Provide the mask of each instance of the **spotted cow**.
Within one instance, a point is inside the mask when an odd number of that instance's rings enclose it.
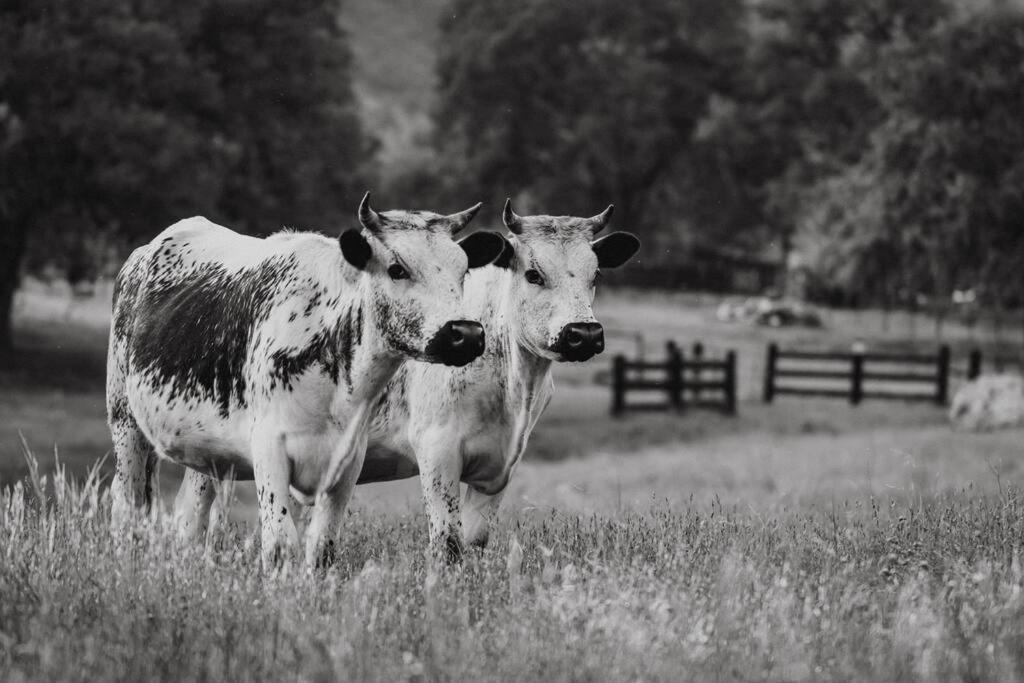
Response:
[[[333,239],[312,233],[282,232],[263,239],[244,236],[199,217],[178,221],[131,255],[117,278],[108,358],[107,409],[116,457],[112,521],[119,529],[150,502],[150,474],[156,455],[191,468],[177,502],[179,524],[185,534],[201,534],[215,493],[211,476],[256,480],[264,561],[273,562],[296,547],[298,541],[288,493],[314,506],[306,541],[306,560],[315,562],[332,552],[339,521],[362,467],[370,418],[384,386],[408,358],[451,367],[464,367],[484,351],[484,330],[479,322],[464,319],[463,283],[468,268],[482,267],[501,253],[505,242],[495,233],[475,233],[457,243],[452,239],[474,216],[480,205],[452,215],[404,211],[375,212],[366,196],[358,209],[360,225]]]

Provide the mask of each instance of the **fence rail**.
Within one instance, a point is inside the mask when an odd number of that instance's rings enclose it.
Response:
[[[948,346],[941,346],[933,355],[900,353],[828,352],[801,350],[783,350],[773,343],[768,345],[763,397],[767,404],[780,395],[845,398],[854,406],[867,399],[878,399],[935,402],[938,406],[948,403],[951,372],[951,352]],[[968,355],[967,379],[974,379],[980,374],[982,359],[980,351],[974,350]],[[798,382],[792,380],[832,381],[827,386]],[[883,382],[883,387],[865,385]],[[835,381],[841,382],[844,386],[836,386]],[[809,363],[818,367],[808,367]]]
[[[722,359],[706,359],[702,343],[693,344],[692,357],[686,357],[678,345],[671,341],[666,344],[666,357],[664,361],[630,360],[620,354],[613,359],[611,378],[612,390],[611,415],[619,416],[627,411],[644,410],[684,410],[689,407],[703,407],[716,409],[733,416],[736,412],[736,353],[729,350]],[[666,401],[658,403],[626,403],[629,392],[651,392],[664,394]],[[648,376],[651,371],[657,375],[653,378]]]

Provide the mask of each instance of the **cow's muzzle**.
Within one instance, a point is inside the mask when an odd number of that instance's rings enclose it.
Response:
[[[559,354],[563,360],[578,362],[585,361],[604,351],[604,340],[603,327],[598,323],[570,323],[562,329],[555,343],[552,347],[552,351]]]
[[[429,361],[442,363],[446,365],[460,367],[466,365],[476,359],[483,353],[485,346],[485,336],[483,327],[480,323],[473,321],[457,320],[446,323],[427,345],[426,354]]]

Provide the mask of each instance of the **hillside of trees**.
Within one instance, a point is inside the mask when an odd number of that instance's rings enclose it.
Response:
[[[972,290],[989,307],[1024,303],[1024,288],[1009,276],[1024,257],[1024,213],[1020,205],[1021,55],[1023,2],[1012,0],[799,0],[652,0],[642,3],[535,0],[511,5],[494,0],[453,0],[440,13],[436,91],[431,97],[407,70],[390,83],[420,104],[395,106],[395,110],[432,112],[432,152],[423,143],[382,175],[394,194],[416,203],[457,202],[470,195],[498,205],[508,195],[529,210],[584,214],[614,200],[618,218],[646,238],[642,262],[663,280],[673,268],[701,272],[700,255],[712,250],[799,264],[805,270],[812,298],[907,307],[922,300],[947,301],[954,290]],[[422,22],[434,6],[393,12],[398,21]],[[379,70],[380,81],[396,71]]]
[[[173,4],[116,0],[19,0],[0,7],[0,258],[0,346],[11,345],[11,300],[22,270],[55,261],[72,278],[89,278],[102,266],[91,258],[113,244],[123,252],[179,218],[201,214],[249,232],[264,233],[284,225],[335,226],[352,209],[374,173],[375,144],[364,134],[351,86],[351,54],[332,2],[305,0],[284,4],[266,0],[190,0]]]
[[[614,201],[617,225],[640,233],[646,243],[633,282],[693,283],[679,273],[700,272],[704,254],[715,252],[800,264],[813,297],[903,306],[925,297],[947,301],[954,290],[973,289],[987,306],[1024,304],[1024,281],[1012,278],[1024,257],[1024,3],[1018,0],[652,0],[632,4],[609,0],[428,0],[303,0],[287,4],[258,0],[186,0],[171,7],[151,0],[15,0],[0,7],[0,345],[9,345],[11,298],[23,273],[54,265],[72,279],[94,277],[108,261],[180,217],[199,214],[247,232],[265,233],[284,225],[331,231],[348,219],[362,191],[375,186],[386,204],[447,209],[484,199],[493,219],[506,195],[514,197],[521,212],[590,214]]]

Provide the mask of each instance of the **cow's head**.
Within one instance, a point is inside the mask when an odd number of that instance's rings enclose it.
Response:
[[[461,319],[463,281],[468,269],[490,264],[501,252],[505,242],[496,233],[476,232],[456,243],[452,238],[471,221],[481,204],[448,216],[422,211],[376,211],[370,207],[368,192],[360,204],[358,216],[362,229],[349,229],[338,238],[346,261],[364,273],[369,291],[373,318],[385,347],[398,354],[418,360],[462,366],[477,358],[484,350],[484,330],[478,322]]]
[[[592,306],[600,269],[615,268],[627,262],[640,248],[639,238],[627,232],[614,232],[600,239],[594,237],[608,225],[613,207],[591,218],[560,216],[518,216],[507,200],[503,212],[503,222],[511,233],[505,250],[495,264],[512,270],[511,303],[517,323],[519,342],[538,355],[557,361],[585,361],[604,350],[604,330],[594,317]]]

